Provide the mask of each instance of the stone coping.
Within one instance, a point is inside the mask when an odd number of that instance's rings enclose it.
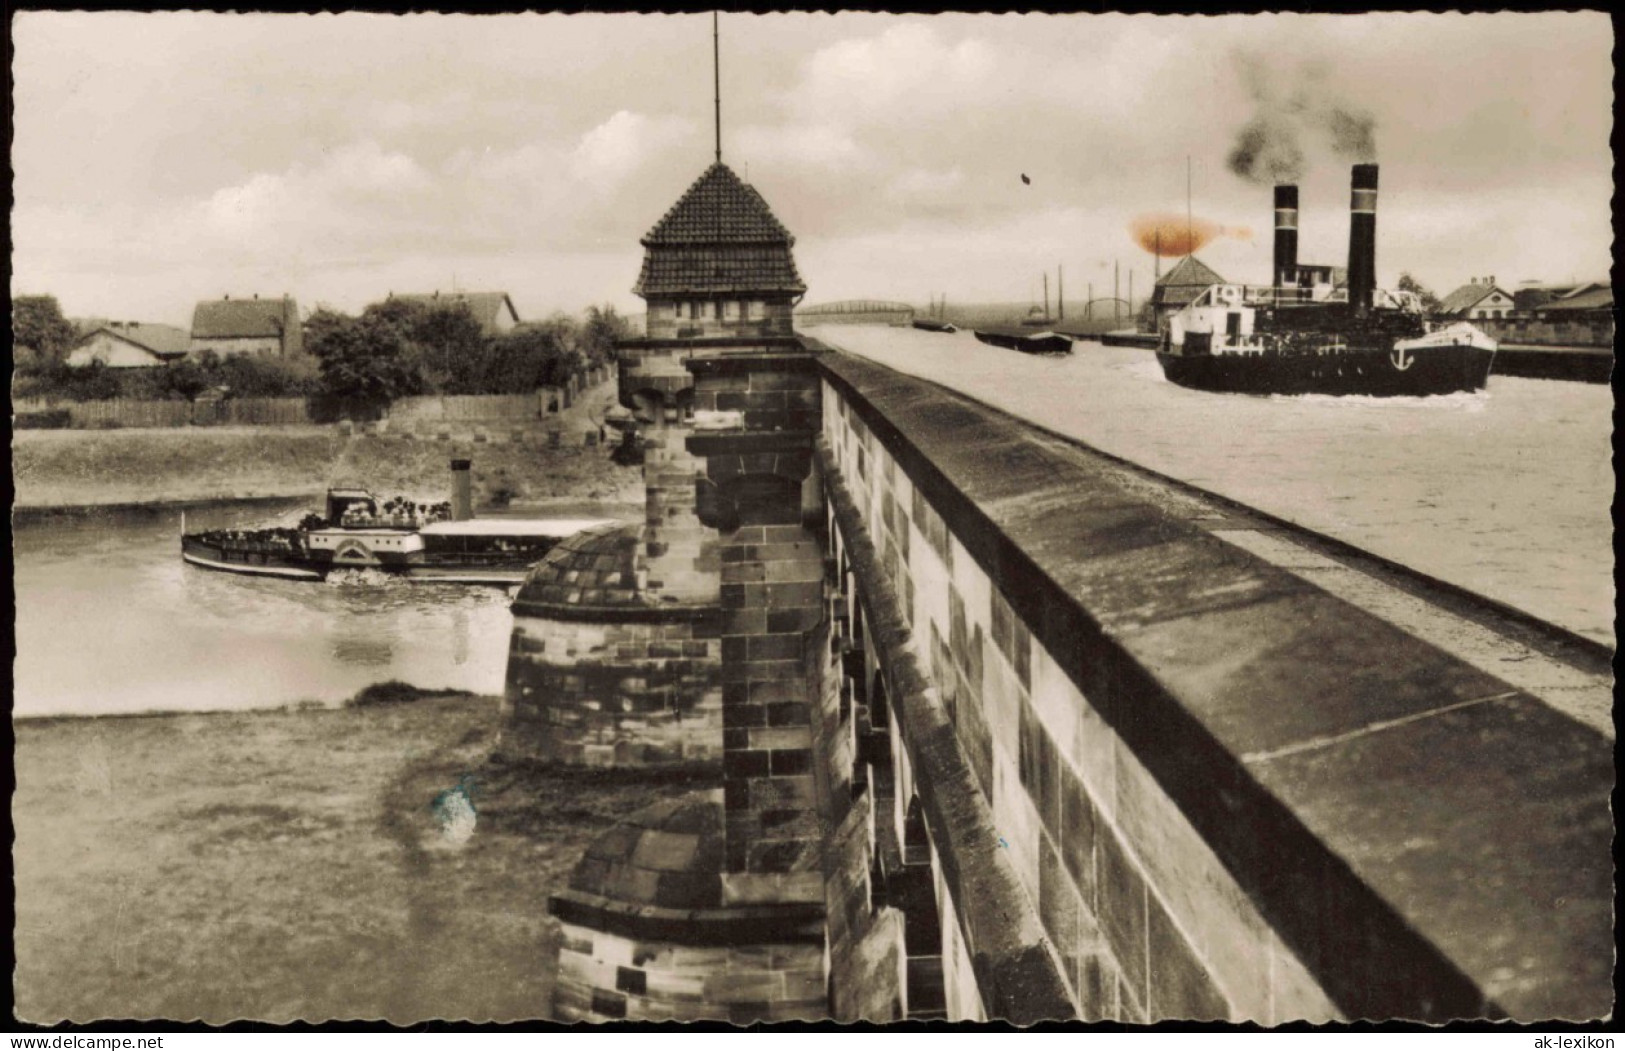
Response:
[[[681,337],[651,337],[645,336],[624,338],[616,341],[616,347],[632,350],[645,349],[686,348],[726,350],[730,348],[749,347],[783,347],[789,350],[799,350],[803,342],[802,337],[791,335]]]
[[[1040,434],[1017,419],[923,381],[843,353],[818,358],[824,377],[897,462],[1029,628],[1190,821],[1283,940],[1349,1017],[1580,1019],[1608,1015],[1613,1007],[1612,746],[1603,736],[1502,682],[1159,509],[1121,484],[1108,459]],[[945,750],[936,725],[913,726],[907,704],[898,707],[918,764]]]
[[[799,339],[794,346],[787,346],[783,350],[710,355],[694,355],[684,359],[683,364],[694,376],[727,375],[756,372],[768,372],[778,374],[817,373],[817,359],[824,351],[802,345]]]
[[[569,888],[549,896],[548,912],[560,921],[629,938],[711,946],[806,943],[821,945],[825,939],[823,903],[790,903],[728,907],[711,909],[678,909],[632,904]]]

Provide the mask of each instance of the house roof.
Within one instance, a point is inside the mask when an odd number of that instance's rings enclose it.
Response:
[[[640,242],[646,249],[642,271],[634,292],[642,296],[657,295],[753,292],[804,293],[806,288],[797,271],[791,250],[795,239],[777,219],[761,195],[721,162],[709,166]]]
[[[1456,289],[1443,298],[1437,312],[1441,314],[1456,314],[1467,310],[1498,289],[1492,285],[1470,283]],[[1511,295],[1502,290],[1502,294],[1510,299]]]
[[[1194,256],[1187,256],[1156,282],[1157,287],[1170,286],[1198,286],[1204,289],[1212,285],[1225,283],[1225,279]]]
[[[288,318],[292,317],[294,324],[298,324],[297,305],[291,298],[280,297],[268,299],[227,299],[199,302],[194,311],[191,332],[192,339],[281,337]]]
[[[500,330],[496,322],[505,308],[516,324],[520,318],[507,292],[437,292],[428,294],[391,294],[390,298],[422,303],[431,306],[447,306],[466,305],[486,335],[496,335]]]
[[[160,357],[171,358],[185,355],[189,350],[190,335],[187,330],[167,324],[105,321],[87,333],[85,339],[103,331],[149,351]]]
[[[1537,308],[1543,311],[1577,311],[1605,309],[1613,306],[1613,296],[1611,286],[1603,285],[1588,285]]]
[[[1157,280],[1153,292],[1152,301],[1158,305],[1183,305],[1194,299],[1205,289],[1215,284],[1222,284],[1226,281],[1212,269],[1193,256],[1187,256],[1166,274]]]

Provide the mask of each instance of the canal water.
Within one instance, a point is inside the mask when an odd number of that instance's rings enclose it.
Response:
[[[1485,392],[1428,398],[1258,397],[1197,392],[1167,383],[1151,351],[1077,342],[1070,357],[1037,357],[983,345],[969,332],[946,334],[877,326],[823,326],[812,333],[833,346],[950,387],[1107,452],[1347,542],[1593,638],[1613,644],[1611,394],[1608,386],[1493,376]]]
[[[187,567],[179,558],[179,514],[123,511],[19,521],[14,527],[16,619],[15,716],[240,709],[312,702],[338,704],[373,682],[396,679],[427,688],[453,688],[487,694],[501,693],[511,621],[506,590],[486,587],[416,584],[390,578],[353,576],[343,583],[319,583],[239,576]],[[292,525],[309,502],[224,506],[189,512],[188,528]]]

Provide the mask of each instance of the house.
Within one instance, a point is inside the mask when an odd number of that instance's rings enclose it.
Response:
[[[1502,319],[1511,316],[1516,307],[1514,296],[1495,284],[1495,278],[1491,277],[1477,278],[1471,282],[1456,289],[1443,298],[1439,306],[1434,312],[1437,317],[1460,319]]]
[[[760,194],[720,160],[704,171],[640,242],[646,251],[634,293],[647,302],[647,337],[651,339],[776,335],[791,333],[793,309],[806,290],[793,258],[794,237],[782,225]]]
[[[199,302],[194,310],[189,349],[192,354],[210,349],[221,356],[245,353],[286,358],[299,356],[302,352],[302,327],[296,301],[289,296],[261,299],[257,294],[249,299],[233,299],[229,295],[220,300]]]
[[[1210,286],[1226,283],[1225,279],[1192,255],[1184,258],[1167,273],[1156,280],[1150,301],[1153,317],[1157,321],[1185,307]]]
[[[436,292],[428,294],[390,294],[387,298],[419,303],[434,307],[465,305],[481,326],[482,334],[488,337],[499,336],[511,331],[521,322],[509,295],[504,292]]]
[[[1521,282],[1513,294],[1515,314],[1530,315],[1541,306],[1576,290],[1580,286],[1573,282],[1550,284],[1532,280]]]
[[[160,366],[188,355],[190,334],[184,329],[172,325],[93,319],[79,319],[73,323],[83,329],[85,321],[97,322],[96,327],[87,332],[65,360],[69,367],[86,367],[97,361],[109,368],[136,368]]]
[[[1570,288],[1560,295],[1541,304],[1533,309],[1533,315],[1542,320],[1563,321],[1601,320],[1612,316],[1614,302],[1610,285],[1603,282],[1590,282]]]

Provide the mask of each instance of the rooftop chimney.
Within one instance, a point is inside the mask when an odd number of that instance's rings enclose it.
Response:
[[[1274,210],[1275,220],[1274,243],[1274,268],[1273,283],[1276,289],[1276,294],[1279,299],[1284,289],[1297,284],[1298,212],[1299,199],[1297,185],[1277,185],[1274,190]]]
[[[1352,168],[1350,238],[1348,264],[1348,299],[1352,313],[1359,317],[1369,313],[1372,306],[1375,281],[1375,244],[1378,168],[1376,164],[1356,164]]]

